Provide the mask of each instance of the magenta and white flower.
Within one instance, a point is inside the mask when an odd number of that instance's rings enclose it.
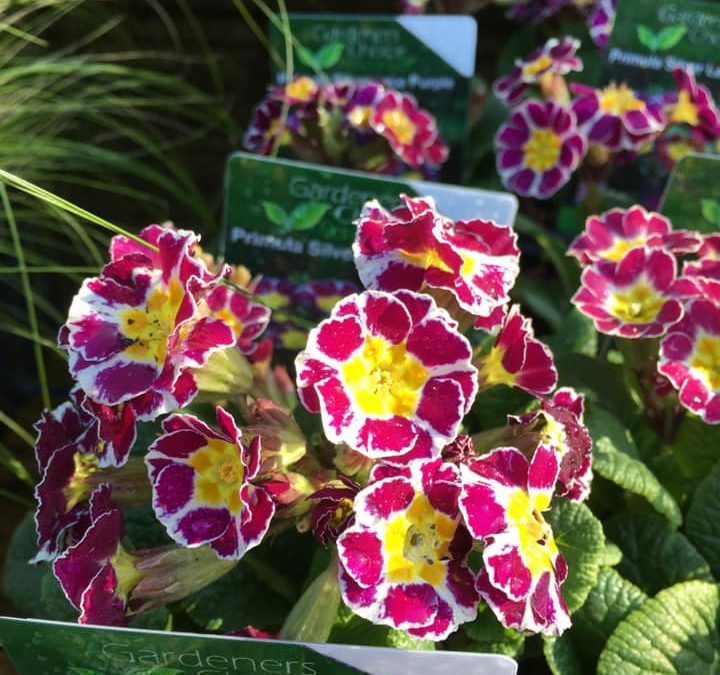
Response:
[[[673,72],[677,87],[677,91],[665,109],[669,124],[685,124],[700,132],[706,141],[712,141],[720,137],[720,113],[711,94],[707,88],[698,84],[692,71],[675,68]]]
[[[438,460],[414,461],[403,471],[390,472],[389,476],[371,484],[356,495],[354,504],[355,522],[338,538],[337,545],[341,567],[339,576],[343,601],[357,614],[377,624],[388,625],[426,639],[443,640],[461,624],[475,619],[479,598],[474,586],[474,576],[466,563],[473,544],[461,520],[458,504],[460,488],[458,467]]]
[[[618,262],[631,250],[639,247],[658,248],[680,255],[697,251],[701,243],[700,237],[695,231],[673,230],[670,221],[658,213],[646,211],[642,206],[637,205],[628,209],[614,208],[600,215],[588,217],[584,232],[576,237],[568,249],[568,254],[575,256],[584,266],[598,260]]]
[[[173,539],[182,545],[191,547],[207,544],[223,559],[240,559],[247,550],[259,544],[267,531],[276,508],[269,493],[252,482],[259,470],[261,458],[260,437],[255,437],[247,444],[242,441],[242,433],[229,413],[218,406],[216,410],[219,430],[212,428],[196,417],[188,414],[173,414],[162,422],[164,434],[151,445],[145,459],[153,488],[153,509]]]
[[[283,101],[273,98],[268,98],[260,103],[253,111],[251,120],[243,139],[243,147],[252,152],[263,155],[269,155],[274,147],[287,144],[290,139],[287,123],[283,123],[282,117]]]
[[[131,401],[140,419],[152,419],[159,414],[188,403],[198,391],[190,369],[203,367],[212,353],[235,344],[231,327],[222,320],[200,316],[197,299],[218,283],[201,261],[192,256],[197,237],[189,232],[152,226],[142,233],[158,250],[141,251],[141,245],[123,238],[115,238],[111,247],[112,261],[104,267],[100,277],[86,279],[71,305],[67,322],[61,329],[59,341],[69,352],[70,371],[90,398],[106,406]]]
[[[551,528],[542,515],[550,506],[559,469],[558,458],[553,448],[541,444],[530,461],[516,448],[498,448],[467,466],[462,466],[462,493],[459,505],[470,534],[484,544],[483,553],[484,566],[477,577],[477,589],[504,626],[549,635],[561,635],[570,625],[570,617],[559,587],[567,577],[567,565],[557,546]]]
[[[582,60],[576,56],[581,41],[570,37],[564,37],[561,39],[551,38],[543,45],[535,50],[526,59],[517,59],[513,68],[507,76],[500,78],[493,83],[493,91],[498,99],[510,107],[514,107],[519,102],[524,99],[531,85],[540,81],[546,76],[563,75],[573,71],[582,71],[583,67]]]
[[[306,498],[312,502],[311,527],[313,534],[322,546],[327,547],[339,537],[342,532],[354,522],[354,499],[360,489],[359,484],[340,474],[337,479],[327,483],[321,488]]]
[[[657,138],[665,130],[666,122],[661,106],[657,103],[644,100],[625,84],[617,85],[613,82],[602,89],[596,89],[577,83],[572,83],[571,88],[576,97],[571,105],[576,116],[578,126],[586,136],[589,142],[600,146],[612,152],[626,151],[637,151]]]
[[[587,151],[587,144],[583,135],[578,128],[573,111],[554,101],[529,101],[514,109],[508,121],[500,127],[495,139],[498,172],[505,187],[519,195],[547,199],[568,182]]]
[[[540,410],[517,416],[509,416],[508,421],[511,426],[521,425],[530,428],[538,428],[540,443],[555,450],[560,465],[558,474],[556,495],[573,501],[580,502],[585,500],[589,494],[592,477],[592,439],[583,421],[584,411],[584,396],[568,386],[556,390],[551,399],[542,399]]]
[[[708,424],[720,424],[720,307],[711,301],[698,298],[687,302],[685,309],[685,315],[681,321],[673,326],[662,341],[660,351],[659,372],[668,378],[679,394],[679,401],[689,410],[698,415]]]
[[[588,28],[593,42],[601,49],[605,49],[607,46],[614,27],[617,7],[617,0],[596,0],[593,8],[588,18]]]
[[[602,333],[629,338],[641,338],[656,337],[665,334],[670,326],[681,319],[683,312],[682,299],[693,296],[697,291],[695,284],[688,279],[677,277],[677,261],[672,254],[662,249],[643,248],[632,249],[617,263],[600,261],[584,270],[581,279],[582,286],[571,299],[580,311],[593,319],[597,330]]]
[[[432,289],[449,291],[462,309],[474,315],[487,317],[499,306],[505,305],[509,300],[508,294],[519,274],[519,251],[516,244],[517,237],[510,227],[498,225],[491,221],[476,219],[454,222],[439,213],[432,197],[412,198],[402,195],[403,205],[387,212],[377,201],[367,202],[358,221],[356,239],[353,248],[356,266],[361,280],[368,289],[390,291],[403,289],[428,292]]]
[[[246,296],[226,286],[215,286],[205,298],[212,317],[218,318],[231,327],[236,340],[236,345],[244,352],[252,351],[256,346],[255,342],[267,327],[271,317],[271,310],[267,307],[253,301]]]
[[[455,437],[462,419],[469,409],[477,392],[476,369],[470,364],[471,345],[457,330],[457,323],[428,296],[407,291],[393,293],[367,291],[361,294],[350,296],[336,305],[330,317],[310,332],[306,349],[296,359],[298,394],[308,411],[321,413],[326,436],[332,443],[343,443],[371,458],[400,463],[416,458],[430,458],[438,455],[444,445]]]
[[[535,337],[531,320],[520,313],[519,306],[515,305],[510,309],[490,351],[473,362],[478,366],[480,387],[484,389],[501,384],[522,389],[536,396],[548,395],[557,384],[558,373],[555,367],[552,353],[548,347]]]
[[[332,279],[326,280],[315,280],[306,282],[296,289],[295,295],[297,302],[309,308],[322,315],[326,316],[330,314],[334,306],[342,299],[360,290],[357,284],[348,281]]]

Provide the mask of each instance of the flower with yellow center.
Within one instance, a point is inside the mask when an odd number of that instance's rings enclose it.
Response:
[[[559,135],[549,129],[535,129],[531,132],[529,140],[522,146],[524,156],[524,164],[535,172],[540,173],[544,172],[556,165],[558,161],[562,145],[562,140]]]
[[[707,333],[701,331],[699,336],[695,342],[692,354],[689,361],[690,368],[695,373],[703,380],[712,391],[720,391],[720,337]]]
[[[392,109],[383,113],[382,118],[382,122],[395,136],[400,144],[406,145],[410,145],[413,141],[416,131],[415,125],[409,116],[402,109]]]
[[[699,121],[699,112],[698,108],[694,103],[688,91],[681,90],[678,95],[678,99],[676,103],[670,107],[670,112],[669,116],[672,123],[684,123],[694,127],[698,125]]]
[[[523,65],[522,70],[522,74],[523,78],[528,79],[534,78],[539,73],[546,71],[549,69],[553,62],[552,58],[547,54],[541,54],[539,57]]]
[[[233,443],[214,438],[209,438],[206,445],[195,452],[189,460],[189,464],[197,473],[195,481],[196,499],[212,506],[226,506],[231,513],[237,514],[242,508],[239,492],[244,480],[245,470],[241,462],[237,446]]]
[[[621,115],[628,112],[645,110],[646,106],[645,102],[635,96],[634,91],[624,83],[618,85],[612,83],[599,92],[599,107],[601,111],[615,115]]]
[[[609,312],[618,319],[628,323],[643,324],[652,322],[656,318],[666,301],[664,297],[655,291],[647,281],[641,281],[628,289],[616,290],[611,297],[609,307]]]
[[[302,76],[297,78],[285,87],[285,93],[288,99],[294,100],[300,102],[306,102],[312,99],[318,90],[318,86],[310,77]]]

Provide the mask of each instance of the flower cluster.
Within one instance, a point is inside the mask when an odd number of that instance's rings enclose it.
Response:
[[[376,82],[363,83],[345,82],[323,85],[306,76],[299,76],[287,85],[271,87],[265,100],[256,107],[244,140],[246,149],[261,154],[270,154],[275,148],[286,148],[292,156],[304,160],[395,175],[411,170],[418,170],[429,176],[435,175],[448,157],[448,150],[439,133],[434,117],[419,107],[412,95],[389,89]]]
[[[216,266],[190,232],[151,226],[137,239],[116,236],[111,245],[111,262],[80,288],[60,337],[78,384],[67,402],[38,421],[37,458],[43,477],[37,489],[38,562],[47,559],[81,622],[123,625],[138,613],[190,595],[241,563],[248,551],[291,526],[314,535],[320,545],[332,550],[331,565],[319,578],[327,611],[336,612],[332,592],[359,616],[424,639],[442,640],[474,617],[484,601],[504,626],[558,636],[570,623],[560,589],[568,570],[545,516],[554,498],[581,501],[588,496],[591,477],[591,442],[583,422],[584,398],[569,388],[560,388],[552,354],[508,296],[519,273],[519,251],[513,229],[482,219],[453,221],[439,212],[431,197],[404,197],[389,211],[373,200],[366,203],[356,224],[355,261],[364,290],[338,280],[292,283]],[[493,387],[515,387],[527,400],[520,416],[508,415],[506,425],[468,437],[460,432],[477,400]],[[280,321],[292,321],[299,307],[318,324],[297,334],[296,387],[260,341],[275,311]],[[126,545],[123,508],[148,503],[167,536],[162,547],[135,550]],[[306,438],[307,416],[295,418],[297,399],[308,412],[318,414],[316,432]],[[295,606],[303,614],[317,586],[314,581]],[[652,237],[684,244],[668,232],[652,228]],[[300,105],[308,92],[299,85],[291,93]]]
[[[657,357],[637,363],[637,377],[646,379],[646,389],[650,394],[647,406],[673,406],[675,389],[680,404],[709,423],[720,423],[720,308],[720,269],[717,262],[718,235],[701,235],[692,231],[673,230],[670,222],[659,214],[646,212],[642,207],[636,206],[626,210],[616,209],[588,219],[585,232],[576,238],[569,250],[584,266],[581,281],[582,285],[573,298],[576,307],[594,320],[597,330],[606,334],[625,338],[640,339],[662,338],[659,344],[650,343]],[[670,387],[657,387],[658,373],[669,381]],[[626,358],[633,359],[632,347],[628,346]]]

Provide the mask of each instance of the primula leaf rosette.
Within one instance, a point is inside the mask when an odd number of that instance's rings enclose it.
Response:
[[[693,295],[696,291],[695,285],[687,279],[676,277],[677,262],[674,256],[663,249],[651,249],[643,247],[631,250],[617,263],[601,261],[585,269],[582,275],[582,286],[571,299],[579,310],[592,318],[598,331],[607,334],[630,338],[658,337],[666,333],[667,329],[681,318],[683,313],[682,299]]]
[[[402,195],[403,205],[390,211],[385,210],[376,200],[366,203],[357,224],[356,238],[353,249],[358,274],[366,288],[390,292],[403,289],[418,291],[432,289],[445,290],[452,294],[460,307],[471,314],[486,317],[509,301],[509,292],[519,274],[519,251],[516,245],[516,236],[510,227],[498,225],[491,221],[477,219],[453,222],[439,213],[432,198],[413,198]]]
[[[684,319],[671,328],[661,344],[660,357],[658,368],[659,372],[666,376],[678,391],[680,402],[688,409],[702,418],[707,424],[720,424],[720,309],[716,304],[705,299],[693,299],[687,303]]]
[[[477,579],[478,590],[504,626],[552,635],[559,635],[570,626],[569,614],[559,588],[567,575],[566,563],[555,542],[552,530],[542,515],[550,506],[559,469],[557,456],[553,448],[540,444],[530,461],[516,448],[498,448],[467,466],[461,466],[462,490],[460,508],[471,535],[484,543],[483,554],[484,566]]]
[[[573,111],[553,101],[529,101],[514,109],[507,123],[500,127],[495,138],[497,168],[504,186],[518,195],[546,199],[550,197],[569,181],[587,151],[587,142],[578,129]]]
[[[266,533],[275,510],[275,504],[267,491],[251,482],[256,476],[260,466],[261,455],[260,438],[256,436],[247,444],[242,441],[242,433],[229,413],[220,407],[216,409],[219,430],[214,429],[195,416],[187,414],[173,414],[162,422],[164,434],[153,443],[145,458],[153,488],[153,509],[173,539],[182,545],[191,547],[207,543],[222,559],[240,559],[248,549],[258,545]]]
[[[338,538],[338,552],[341,565],[339,577],[344,601],[355,613],[374,622],[405,630],[418,637],[436,640],[444,639],[461,623],[475,619],[478,600],[473,574],[465,563],[473,542],[461,521],[458,505],[460,489],[458,468],[439,459],[413,461],[406,468],[383,472],[388,476],[370,484],[355,497],[355,523]]]
[[[70,370],[88,396],[102,404],[113,405],[131,400],[140,419],[152,419],[159,414],[187,404],[198,393],[191,369],[203,366],[213,352],[235,344],[231,328],[223,320],[201,316],[198,307],[198,297],[219,281],[208,272],[204,264],[191,254],[198,239],[191,232],[150,226],[141,235],[159,249],[144,251],[142,245],[117,237],[111,247],[112,261],[104,267],[101,276],[85,280],[71,305],[67,322],[60,331],[60,344],[68,349]]]
[[[400,463],[413,459],[435,457],[455,436],[461,421],[473,402],[477,389],[477,372],[470,362],[471,349],[467,340],[457,332],[457,323],[428,296],[407,291],[391,293],[368,291],[347,297],[335,307],[330,317],[310,332],[307,347],[296,359],[298,393],[307,410],[321,413],[326,436],[332,443],[343,443],[371,458]]]

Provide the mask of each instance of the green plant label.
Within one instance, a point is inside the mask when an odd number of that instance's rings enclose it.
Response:
[[[698,81],[708,86],[716,96],[720,93],[720,3],[691,0],[619,0],[615,25],[610,42],[604,74],[606,80],[627,81],[631,86],[649,92],[673,87],[672,70],[677,67],[692,69]]]
[[[84,626],[68,623],[0,617],[0,641],[22,675],[356,675],[390,675],[396,673],[426,673],[430,675],[451,675],[459,671],[472,675],[515,675],[518,665],[511,659],[500,655],[445,652],[407,652],[391,649],[324,644],[320,645],[143,630]]]
[[[663,197],[661,212],[671,220],[675,229],[690,229],[705,233],[720,232],[720,182],[716,179],[720,168],[720,156],[692,154],[682,158],[675,168]]]
[[[244,153],[234,153],[228,160],[226,175],[225,210],[225,257],[227,261],[248,266],[251,271],[261,271],[268,276],[285,278],[293,276],[299,280],[327,278],[357,280],[351,247],[355,234],[354,220],[358,217],[365,202],[377,198],[387,209],[399,205],[401,195],[434,197],[440,212],[454,220],[476,218],[491,219],[499,224],[512,225],[517,209],[517,200],[511,194],[444,185],[420,181],[404,181],[288,160],[266,158]]]
[[[386,16],[290,14],[290,24],[293,36],[295,57],[295,73],[311,75],[322,74],[334,80],[349,79],[380,80],[390,87],[413,94],[420,105],[436,117],[439,130],[452,151],[442,174],[444,179],[459,179],[462,166],[462,150],[466,136],[471,79],[474,73],[477,32],[475,19],[468,16]],[[284,41],[282,33],[276,25],[271,28],[271,41],[278,54],[284,54]],[[283,83],[286,73],[275,64],[274,76],[277,83]]]

